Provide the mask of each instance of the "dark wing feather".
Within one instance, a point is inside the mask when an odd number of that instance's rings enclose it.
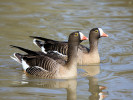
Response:
[[[62,55],[67,55],[68,45],[66,42],[59,42],[57,43],[52,44],[48,43],[47,44],[45,43],[44,45],[45,51],[48,51],[46,52],[51,51],[59,51],[57,52],[64,54]]]
[[[10,45],[11,47],[16,48],[25,52],[30,55],[37,55],[39,54],[35,51],[34,51],[20,47],[18,46]]]
[[[48,52],[51,51],[49,52],[54,51],[59,51],[57,52],[64,54],[62,55],[67,55],[68,46],[68,42],[58,41],[56,41],[54,40],[41,37],[31,36],[33,38],[39,39],[44,41],[44,43],[40,42],[42,41],[36,40],[37,42],[37,44],[39,47],[43,46],[44,47],[46,52]],[[79,48],[82,52],[87,53],[89,52],[89,48],[86,47],[82,45],[79,45]]]
[[[33,75],[31,76],[36,77],[39,78],[37,77],[44,78],[50,78],[50,79],[54,78],[54,76],[56,72],[56,70],[51,72],[49,72],[39,67],[35,66],[36,67],[30,67],[26,69],[26,73],[28,73],[28,75]]]
[[[54,40],[41,37],[33,36],[29,36],[32,38],[34,38],[45,41],[47,43],[55,44],[53,43],[57,42],[59,42]]]
[[[42,69],[46,70],[47,71],[52,71],[57,69],[57,67],[58,63],[54,60],[49,57],[45,56],[30,56],[28,57],[27,56],[23,57],[23,58],[30,67],[38,66],[39,67]]]
[[[36,45],[40,47],[40,48],[43,47],[44,47],[46,52],[57,51],[60,53],[64,54],[62,55],[67,55],[68,45],[68,43],[66,42],[61,42],[57,41],[59,42],[53,40],[49,40],[49,38],[47,41],[47,38],[45,42],[45,39],[43,44],[43,42],[38,40],[34,41]]]
[[[66,56],[62,56],[58,54],[53,52],[54,53],[50,53],[46,54],[40,51],[34,51],[17,46],[11,45],[10,46],[18,49],[23,51],[27,53],[28,54],[24,56],[26,57],[39,56],[47,56],[53,59],[59,63],[60,64],[64,65],[66,60],[67,60]],[[21,59],[20,58],[19,55],[17,58]],[[18,53],[17,52],[17,54],[18,54]]]
[[[41,47],[43,46],[44,47],[46,52],[51,51],[57,51],[65,55],[67,55],[68,46],[67,42],[59,41],[54,40],[41,37],[31,36],[30,37],[42,40],[45,42],[43,44],[41,41],[37,40],[35,41],[38,46]]]
[[[79,49],[84,53],[88,53],[90,50],[90,49],[83,45],[79,45]]]

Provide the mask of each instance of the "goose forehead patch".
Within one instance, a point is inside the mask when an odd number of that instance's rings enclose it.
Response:
[[[100,36],[102,36],[104,32],[103,31],[101,28],[98,28],[99,32],[100,32]]]
[[[79,32],[80,36],[80,39],[82,39],[84,35],[83,34],[82,32]]]

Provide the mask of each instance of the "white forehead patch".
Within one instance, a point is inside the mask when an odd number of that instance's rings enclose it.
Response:
[[[79,32],[80,36],[80,41],[82,39],[84,35],[83,34],[82,32]]]
[[[100,32],[100,36],[102,36],[104,32],[103,31],[101,28],[98,28]]]

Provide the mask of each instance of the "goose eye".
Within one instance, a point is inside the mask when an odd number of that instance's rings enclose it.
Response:
[[[77,34],[76,32],[74,36],[78,36],[78,32]]]
[[[99,30],[95,30],[96,34],[98,31]]]

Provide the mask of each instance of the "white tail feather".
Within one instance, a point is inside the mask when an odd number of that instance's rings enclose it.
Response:
[[[11,58],[21,64],[21,62],[16,58],[12,56],[10,56]]]
[[[46,52],[44,46],[42,46],[41,49],[41,51],[45,53],[46,54],[48,53]]]
[[[45,53],[46,54],[48,53],[46,52],[44,46],[42,46],[41,49],[41,51]],[[36,42],[36,39],[34,39],[33,42],[36,46],[38,46]]]
[[[36,39],[33,39],[33,43],[37,46],[38,46],[36,43]]]
[[[22,59],[22,65],[25,72],[28,67],[29,69],[29,65],[26,63],[27,62]]]
[[[16,53],[13,54],[13,56],[10,56],[14,60],[21,64],[21,61],[15,56]],[[14,56],[14,57],[13,56]]]

